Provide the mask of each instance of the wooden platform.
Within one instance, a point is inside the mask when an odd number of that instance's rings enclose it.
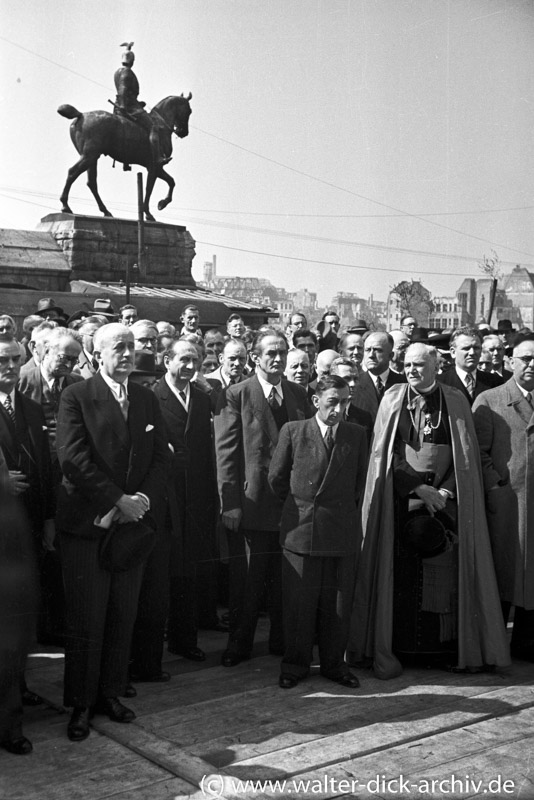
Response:
[[[34,754],[18,758],[0,750],[0,799],[5,800],[168,800],[175,798],[335,798],[473,798],[482,796],[534,800],[534,665],[516,660],[512,674],[460,675],[437,671],[409,669],[398,679],[382,682],[366,671],[360,672],[361,690],[348,691],[315,673],[292,690],[278,689],[279,660],[266,653],[264,621],[254,659],[227,670],[218,663],[227,638],[222,634],[203,632],[198,643],[208,652],[208,660],[200,665],[166,655],[166,667],[174,676],[168,684],[137,684],[138,697],[126,702],[138,715],[131,725],[118,725],[101,716],[95,718],[91,735],[84,743],[70,743],[65,734],[68,716],[62,708],[62,652],[46,647],[29,659],[28,685],[45,696],[50,705],[26,710],[25,733],[34,743]],[[272,781],[267,785],[244,785],[246,781]]]

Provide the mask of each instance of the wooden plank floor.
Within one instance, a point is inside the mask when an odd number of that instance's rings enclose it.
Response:
[[[377,681],[368,670],[360,672],[361,690],[350,691],[321,677],[316,670],[293,690],[278,689],[279,660],[267,654],[265,621],[261,621],[254,659],[227,670],[219,664],[226,636],[203,631],[199,643],[209,655],[201,666],[167,654],[166,667],[174,676],[169,684],[137,684],[138,697],[126,703],[137,712],[136,722],[122,726],[96,716],[91,736],[83,743],[70,743],[65,735],[68,716],[62,707],[62,652],[46,647],[29,658],[28,681],[31,688],[44,694],[50,705],[25,710],[25,734],[34,742],[34,754],[17,758],[0,750],[0,800],[171,800],[175,798],[322,798],[459,798],[492,797],[534,800],[534,665],[518,661],[510,674],[459,675],[431,670],[408,669],[395,681]],[[272,781],[268,786],[244,782]]]

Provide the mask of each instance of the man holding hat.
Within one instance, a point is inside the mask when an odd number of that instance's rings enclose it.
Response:
[[[427,664],[439,659],[465,669],[480,669],[487,665],[508,665],[509,655],[504,626],[499,623],[500,605],[485,515],[479,452],[468,402],[459,392],[437,381],[437,352],[434,348],[419,342],[408,347],[405,358],[405,371],[408,383],[394,385],[381,401],[375,425],[362,512],[364,542],[358,569],[349,643],[349,664],[372,659],[377,677],[390,679],[402,673],[401,662],[422,656]],[[414,521],[414,516],[423,514],[427,519]]]

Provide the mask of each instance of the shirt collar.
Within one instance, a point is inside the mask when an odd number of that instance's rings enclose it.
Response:
[[[190,397],[190,382],[188,382],[184,388],[179,390],[171,381],[167,371],[165,375],[165,380],[167,384],[173,393],[177,398],[183,407],[187,410],[189,405]],[[181,391],[185,396],[185,403],[182,396],[179,395]]]
[[[368,371],[368,374],[371,379],[376,387],[378,376],[381,380],[385,387],[385,385],[389,376],[390,368],[388,367],[385,372],[381,373],[380,375],[376,376],[372,373]]]
[[[337,423],[333,426],[326,425],[323,421],[319,419],[318,415],[316,413],[315,419],[319,428],[321,433],[321,437],[324,439],[327,429],[330,428],[332,432],[333,439],[335,440],[339,423]]]
[[[1,391],[0,392],[0,402],[3,406],[7,397],[9,396],[11,400],[13,407],[15,406],[15,386],[10,393],[9,394],[9,395]]]
[[[527,395],[528,394],[534,394],[531,392],[529,392],[518,384],[516,380],[516,385],[519,390],[523,395],[526,399]]]
[[[265,398],[268,399],[271,394],[273,388],[274,388],[281,402],[284,400],[282,388],[282,384],[281,379],[278,384],[274,385],[267,381],[257,373],[256,374],[257,378],[263,391]]]
[[[125,387],[126,394],[128,394],[128,378],[121,384],[117,382],[110,378],[105,372],[99,371],[101,376],[110,389],[115,398],[119,400],[121,393],[121,385]]]
[[[476,370],[470,373],[455,365],[455,369],[458,376],[464,385],[466,385],[466,377],[468,374],[472,376],[474,382],[476,383]]]

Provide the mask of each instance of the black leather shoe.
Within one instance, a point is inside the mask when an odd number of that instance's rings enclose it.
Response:
[[[180,655],[187,659],[198,662],[203,662],[206,658],[206,654],[201,649],[197,647],[183,648],[168,646],[168,652],[176,655]]]
[[[136,717],[135,713],[130,709],[126,707],[120,702],[118,698],[114,697],[112,698],[101,698],[95,706],[95,713],[105,714],[113,721],[121,723],[128,723],[134,720]]]
[[[22,691],[21,695],[22,699],[22,704],[26,706],[36,706],[40,705],[44,702],[42,697],[36,693],[31,691],[27,688]]]
[[[278,681],[280,688],[286,689],[290,689],[295,687],[298,683],[298,677],[288,674],[282,673],[279,677],[279,681]]]
[[[347,673],[339,677],[323,676],[347,688],[355,689],[360,687],[360,683],[357,677],[351,672],[347,672]]]
[[[137,692],[134,686],[131,685],[131,683],[128,683],[125,688],[123,695],[123,697],[128,698],[133,698],[137,696]]]
[[[170,681],[171,677],[170,673],[164,671],[158,673],[150,675],[140,675],[132,674],[130,678],[132,682],[148,682],[161,683]]]
[[[31,753],[33,749],[32,744],[26,737],[22,736],[17,738],[7,740],[1,743],[1,746],[7,751],[12,754],[19,755],[25,755]]]
[[[227,650],[223,652],[221,659],[221,664],[225,667],[232,667],[236,665],[245,660],[249,660],[251,656],[247,655],[242,655],[233,651]]]
[[[74,707],[67,729],[68,738],[72,741],[83,741],[89,736],[90,732],[89,722],[90,714],[89,708],[83,707]]]

